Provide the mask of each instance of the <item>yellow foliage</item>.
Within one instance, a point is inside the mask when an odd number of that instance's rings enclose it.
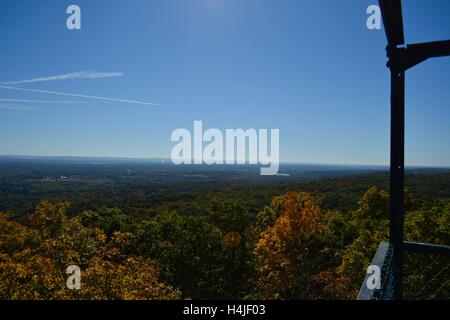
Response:
[[[35,300],[62,299],[180,299],[181,293],[160,282],[158,264],[152,260],[128,255],[125,249],[133,238],[133,234],[116,232],[109,240],[101,229],[84,227],[77,218],[69,219],[66,214],[69,205],[65,203],[52,204],[44,200],[30,217],[31,229],[11,220],[11,213],[0,213],[0,299],[31,299]],[[69,265],[78,265],[81,269],[81,290],[69,290],[66,286],[67,277],[66,270]]]

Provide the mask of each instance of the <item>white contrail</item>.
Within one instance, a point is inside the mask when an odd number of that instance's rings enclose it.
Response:
[[[0,88],[4,89],[21,91],[38,93],[51,94],[63,96],[75,97],[100,100],[115,102],[119,102],[135,104],[153,106],[160,106],[160,104],[145,102],[131,100],[111,98],[107,97],[93,96],[79,94],[67,93],[51,91],[34,89],[30,89],[15,87],[0,85]]]
[[[54,81],[58,81],[78,79],[93,79],[110,78],[123,76],[124,74],[120,72],[100,72],[84,71],[79,72],[71,73],[66,74],[50,76],[43,77],[16,81],[2,82],[4,84],[8,84],[12,85],[32,83],[41,82]]]

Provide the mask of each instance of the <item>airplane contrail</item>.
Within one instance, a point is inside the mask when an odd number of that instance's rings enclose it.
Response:
[[[84,71],[79,72],[71,73],[66,74],[51,76],[36,78],[16,81],[2,82],[0,84],[7,84],[12,85],[32,83],[39,82],[53,81],[57,81],[77,79],[96,79],[107,78],[120,77],[124,75],[123,73],[119,72],[102,72]]]
[[[4,89],[20,91],[29,92],[49,94],[64,96],[84,98],[115,102],[119,102],[135,104],[153,106],[162,106],[160,105],[161,104],[138,101],[125,99],[120,99],[105,97],[85,95],[79,94],[67,93],[51,91],[35,89],[30,89],[0,85],[0,88]]]

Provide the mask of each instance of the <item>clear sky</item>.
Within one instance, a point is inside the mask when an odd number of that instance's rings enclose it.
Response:
[[[352,0],[136,0],[129,1],[93,0],[2,0],[0,14],[0,142],[0,154],[29,155],[140,157],[169,157],[172,146],[169,135],[177,128],[192,128],[194,120],[202,120],[206,128],[280,128],[281,162],[353,164],[389,164],[389,74],[386,66],[384,30],[366,29],[367,7],[378,1]],[[406,156],[408,165],[450,165],[450,57],[428,61],[407,73],[407,136]],[[450,0],[415,0],[404,2],[406,42],[415,42],[450,39]],[[82,12],[82,30],[69,31],[66,27],[66,8],[71,4],[80,5]],[[71,97],[43,91],[77,94]],[[96,99],[85,96],[110,98],[114,100]],[[21,91],[4,87],[25,88]]]

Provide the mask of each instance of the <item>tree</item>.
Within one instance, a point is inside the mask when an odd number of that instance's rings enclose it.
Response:
[[[123,213],[120,209],[116,208],[102,208],[94,211],[92,210],[85,211],[80,215],[81,221],[84,226],[93,227],[101,229],[106,232],[107,235],[110,236],[115,232],[131,232],[133,227],[133,220],[130,216]]]
[[[273,224],[260,234],[260,238],[256,246],[256,250],[259,260],[258,270],[260,274],[259,284],[262,291],[262,297],[270,299],[307,299],[324,298],[330,295],[324,288],[329,279],[324,281],[324,277],[334,273],[333,267],[329,264],[330,256],[334,254],[327,245],[328,230],[326,225],[321,221],[323,217],[319,200],[307,193],[298,193],[290,192],[283,197],[283,211],[278,216]],[[279,202],[281,198],[277,198],[273,204],[275,208],[280,208]],[[266,208],[267,213],[273,211]]]
[[[154,219],[145,222],[141,227],[134,245],[139,255],[146,257],[154,257],[159,263],[161,270],[161,276],[164,282],[169,283],[181,290],[185,298],[202,299],[219,299],[225,295],[223,288],[227,270],[224,267],[224,252],[225,248],[223,234],[220,229],[209,223],[205,217],[181,216],[174,212],[159,213]]]
[[[181,295],[179,291],[159,281],[159,268],[157,262],[151,259],[132,255],[129,248],[131,240],[134,236],[130,233],[114,232],[110,238],[101,229],[82,226],[79,216],[69,219],[67,215],[68,203],[53,204],[44,200],[30,216],[30,228],[11,221],[11,213],[0,213],[0,231],[4,231],[0,236],[0,299],[166,299],[178,299]],[[66,270],[69,265],[78,265],[82,271],[82,285],[80,290],[67,290],[66,285],[67,276]]]
[[[352,214],[352,224],[357,232],[353,240],[345,249],[342,254],[342,263],[338,270],[341,279],[343,291],[348,298],[355,298],[365,277],[367,268],[370,264],[380,243],[389,240],[389,218],[390,208],[389,193],[378,187],[375,186],[368,189],[358,202],[358,207]],[[405,211],[411,210],[415,204],[411,194],[405,189],[405,200],[404,207]]]
[[[159,268],[157,263],[153,260],[126,254],[126,247],[130,245],[131,241],[134,236],[130,233],[115,232],[111,238],[101,249],[98,255],[89,260],[84,268],[83,277],[83,282],[85,284],[79,294],[82,299],[109,300],[167,300],[180,299],[181,293],[177,290],[175,290],[159,281]]]

